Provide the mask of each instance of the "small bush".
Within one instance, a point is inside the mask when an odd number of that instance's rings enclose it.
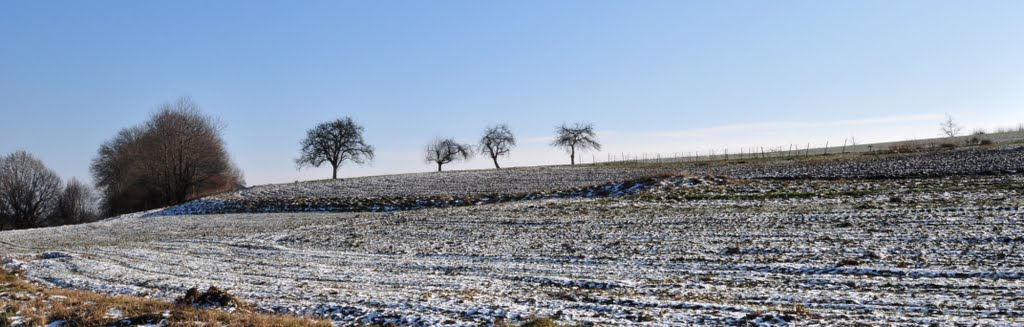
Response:
[[[194,287],[188,290],[184,296],[176,300],[176,303],[196,307],[217,307],[224,308],[237,307],[241,306],[242,302],[238,300],[233,296],[211,285],[204,293],[199,293],[198,289]]]
[[[742,250],[737,246],[729,246],[731,247],[727,247],[724,252],[727,255],[736,255],[742,253]]]
[[[837,262],[836,265],[837,267],[854,266],[862,264],[861,260],[859,260],[855,258],[844,258]]]

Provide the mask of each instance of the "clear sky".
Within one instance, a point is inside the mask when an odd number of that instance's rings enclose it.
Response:
[[[746,146],[839,142],[853,134],[859,142],[938,136],[938,123],[947,111],[969,129],[1016,125],[1024,119],[1024,1],[273,1],[0,1],[0,154],[22,149],[34,154],[63,176],[90,180],[87,168],[99,145],[122,128],[142,122],[161,103],[188,95],[228,125],[223,134],[229,150],[251,185],[329,177],[329,168],[297,170],[293,163],[306,130],[319,122],[350,115],[366,128],[366,139],[379,150],[373,166],[343,166],[340,176],[429,171],[435,168],[421,160],[424,143],[439,135],[473,143],[487,124],[508,122],[522,143],[505,162],[508,166],[565,163],[568,157],[547,145],[555,126],[563,122],[593,121],[606,150],[595,156],[624,152],[677,152]],[[471,162],[450,164],[450,169],[487,168],[491,162],[479,157]]]

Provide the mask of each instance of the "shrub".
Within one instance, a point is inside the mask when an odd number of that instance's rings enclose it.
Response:
[[[742,249],[740,247],[736,246],[729,246],[731,247],[727,247],[724,252],[727,255],[736,255],[742,253]]]
[[[209,307],[224,308],[238,307],[242,305],[242,302],[238,300],[233,296],[211,285],[205,292],[201,293],[194,287],[187,290],[185,295],[177,299],[175,303],[191,306],[205,308]]]
[[[861,260],[854,258],[846,258],[839,260],[836,264],[837,267],[852,266],[854,266],[862,264]]]

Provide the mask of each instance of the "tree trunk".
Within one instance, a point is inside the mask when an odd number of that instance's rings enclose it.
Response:
[[[441,172],[442,170],[442,164],[440,163],[438,163],[438,172]]]
[[[572,147],[570,156],[571,158],[571,165],[575,165],[575,159],[574,161],[575,155],[575,149],[573,148]]]
[[[337,179],[337,166],[333,166],[332,175],[332,179]]]
[[[500,167],[496,158],[497,158],[496,156],[494,157],[492,157],[492,159],[494,163],[496,169],[500,169]]]

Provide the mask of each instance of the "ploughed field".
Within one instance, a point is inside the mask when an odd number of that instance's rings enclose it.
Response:
[[[405,175],[256,187],[144,215],[125,216],[92,224],[0,233],[0,245],[5,267],[21,269],[30,280],[46,285],[166,298],[178,297],[191,287],[217,286],[267,311],[288,312],[330,318],[338,324],[471,325],[520,322],[532,317],[550,317],[561,323],[609,325],[880,324],[1024,324],[1024,149],[1011,147],[961,149],[936,153],[736,163],[685,163],[619,167],[589,166]],[[396,205],[397,198],[411,199],[418,207]],[[489,186],[472,182],[478,179],[493,181]]]
[[[1024,173],[1024,149],[1017,147],[979,148],[975,147],[949,151],[894,155],[852,155],[800,157],[790,160],[746,160],[662,163],[656,162],[605,164],[596,169],[592,166],[574,167],[568,166],[540,167],[379,176],[287,184],[263,185],[212,196],[150,214],[157,215],[209,214],[214,213],[384,211],[472,205],[551,198],[616,196],[629,195],[646,190],[652,180],[682,173],[722,175],[740,179],[875,179]]]

